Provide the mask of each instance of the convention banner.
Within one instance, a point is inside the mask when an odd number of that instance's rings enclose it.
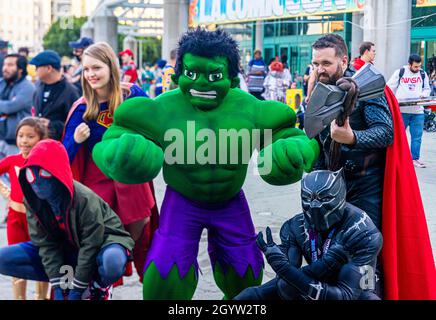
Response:
[[[331,14],[362,11],[364,6],[365,0],[190,0],[189,19],[189,23],[191,27],[201,24],[219,24],[249,21],[273,19],[326,14]],[[427,0],[433,2],[434,0]]]
[[[416,7],[421,7],[436,6],[436,0],[417,0]]]

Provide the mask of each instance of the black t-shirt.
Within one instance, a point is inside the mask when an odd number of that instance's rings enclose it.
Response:
[[[58,93],[64,89],[61,85],[61,80],[57,82],[49,85],[45,84],[43,86],[42,97],[41,102],[42,100],[42,108],[43,110],[45,106],[52,101],[54,97],[56,97]]]

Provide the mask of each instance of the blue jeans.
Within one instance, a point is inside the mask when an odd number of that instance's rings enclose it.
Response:
[[[402,113],[403,120],[406,131],[408,126],[410,126],[411,142],[411,152],[413,160],[418,160],[420,157],[420,151],[422,139],[424,124],[424,114],[414,114]]]
[[[40,257],[38,253],[39,249],[35,245],[30,242],[26,242],[6,247],[0,249],[0,274],[17,278],[38,281],[48,282],[49,280],[46,274]],[[127,250],[122,246],[118,244],[111,244],[101,249],[96,259],[97,267],[93,276],[93,280],[98,282],[101,287],[106,287],[112,284],[122,277],[125,271],[125,267],[127,262]],[[64,255],[64,264],[69,265],[75,268],[77,264],[77,252],[69,251]]]

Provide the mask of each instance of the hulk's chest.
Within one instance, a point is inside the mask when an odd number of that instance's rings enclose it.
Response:
[[[257,142],[260,132],[256,127],[255,116],[243,110],[239,110],[235,108],[220,108],[206,112],[194,110],[191,108],[187,110],[183,108],[177,110],[173,110],[165,122],[160,135],[161,144],[165,146],[173,142],[175,138],[186,143],[195,141],[199,143],[209,141],[219,144],[231,139],[236,141],[240,140],[243,144],[253,140]]]

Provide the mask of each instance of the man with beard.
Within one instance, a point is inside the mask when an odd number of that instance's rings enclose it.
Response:
[[[26,79],[27,73],[27,62],[26,58],[18,54],[10,54],[5,56],[3,67],[3,79],[0,79],[0,159],[8,155],[18,153],[15,140],[16,134],[16,127],[19,121],[25,117],[31,115],[32,100],[35,89],[31,82]]]
[[[69,46],[73,48],[73,54],[77,60],[79,64],[72,77],[72,83],[78,88],[79,92],[80,95],[82,95],[81,75],[82,73],[82,62],[81,62],[83,54],[86,48],[93,44],[93,40],[90,38],[86,37],[82,37],[77,41],[71,41],[69,42]]]
[[[328,34],[318,39],[312,46],[313,50],[312,62],[319,82],[330,85],[335,85],[348,92],[344,104],[344,110],[349,110],[348,114],[343,123],[338,123],[336,119],[319,134],[317,138],[322,151],[313,170],[337,170],[343,167],[347,191],[347,202],[365,211],[378,229],[382,231],[382,209],[384,174],[386,159],[386,148],[393,143],[393,122],[391,113],[385,96],[357,102],[359,90],[352,77],[355,71],[349,68],[348,49],[342,37],[334,34]],[[376,292],[382,297],[382,281],[376,281]],[[381,266],[377,263],[376,278],[382,280]]]
[[[396,98],[399,100],[406,99],[418,99],[430,96],[431,91],[429,83],[429,78],[425,71],[422,68],[422,58],[417,54],[411,54],[408,61],[408,64],[395,71],[389,80],[387,84],[395,94]],[[426,166],[420,159],[420,151],[424,126],[424,107],[416,105],[405,106],[404,105],[400,109],[404,124],[406,130],[409,125],[410,127],[411,141],[411,152],[414,166],[420,168],[425,168]]]
[[[332,160],[338,163],[338,166],[344,168],[345,177],[347,188],[347,201],[365,211],[370,217],[379,230],[381,230],[382,195],[386,148],[393,142],[393,127],[392,118],[385,96],[356,103],[358,92],[355,82],[350,78],[354,72],[348,68],[348,49],[343,39],[339,35],[329,34],[318,39],[313,45],[313,57],[312,62],[317,75],[317,81],[331,85],[336,85],[349,92],[343,108],[347,109],[347,102],[353,110],[345,120],[343,126],[338,125],[336,119],[317,136],[322,151],[314,169],[319,170],[323,169],[338,170],[331,167]],[[331,145],[334,140],[339,146],[338,154],[332,154],[333,149]]]

